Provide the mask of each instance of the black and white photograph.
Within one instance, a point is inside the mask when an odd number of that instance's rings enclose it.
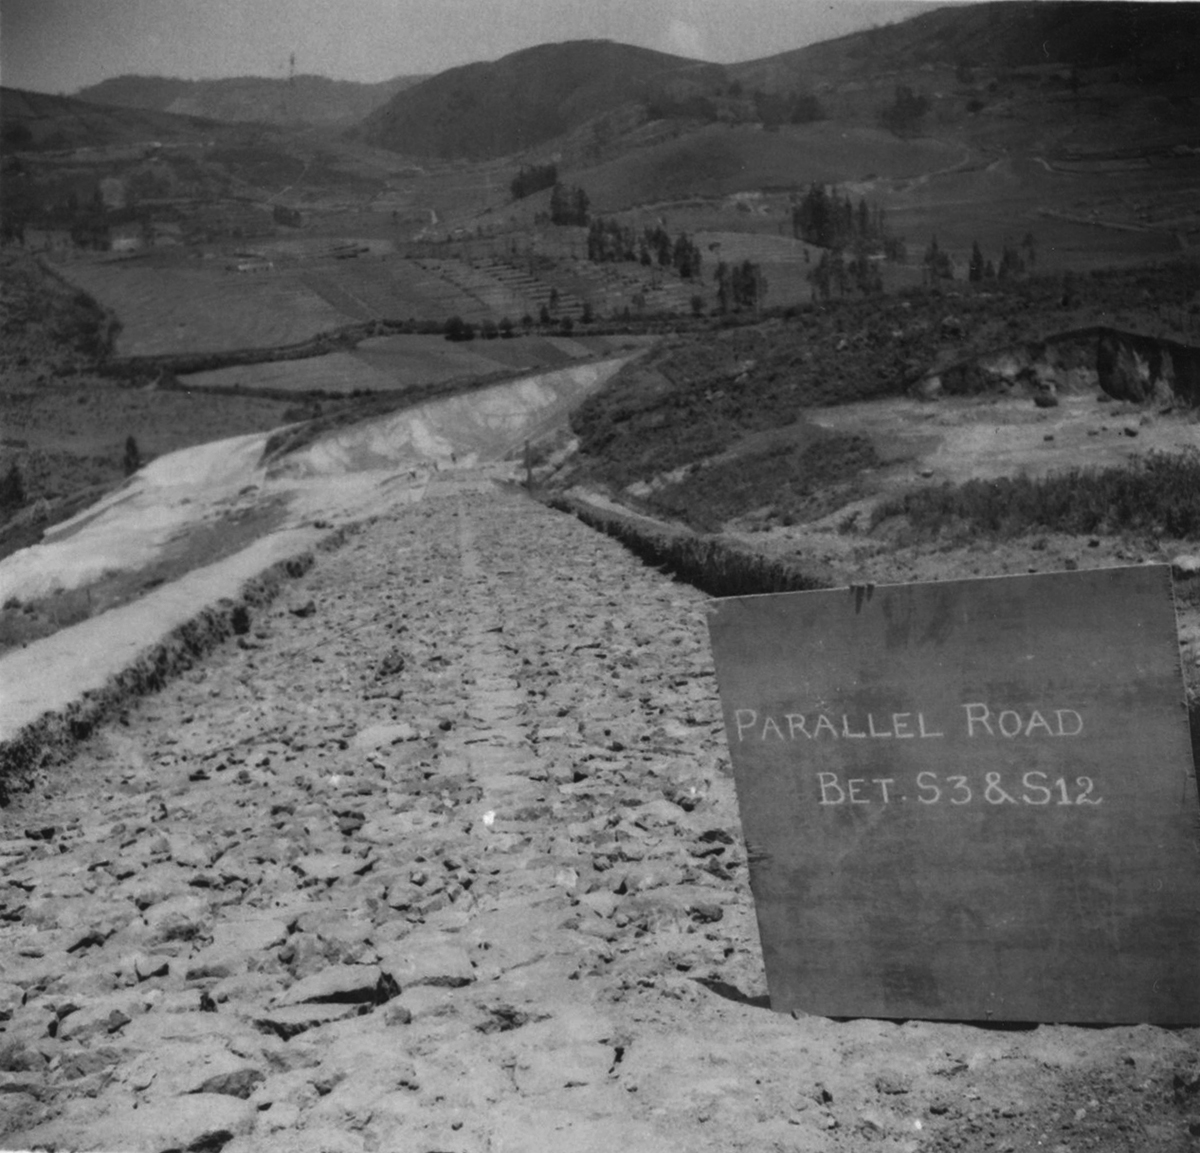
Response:
[[[84,1153],[1185,1153],[1200,1144],[1200,807],[1192,740],[1200,738],[1200,3],[1139,0],[3,0],[0,9],[0,1151]]]

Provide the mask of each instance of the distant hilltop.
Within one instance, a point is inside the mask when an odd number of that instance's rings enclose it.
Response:
[[[91,103],[171,113],[229,122],[259,122],[283,125],[346,126],[361,120],[400,91],[425,79],[421,76],[401,76],[374,84],[336,80],[314,75],[295,75],[292,79],[252,77],[206,80],[191,80],[125,74],[78,91],[77,98]]]

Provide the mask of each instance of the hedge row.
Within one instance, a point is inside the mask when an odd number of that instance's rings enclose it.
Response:
[[[656,567],[712,596],[735,596],[794,591],[805,591],[833,587],[837,582],[828,574],[794,560],[768,557],[715,536],[697,534],[685,528],[668,525],[598,507],[580,499],[558,494],[545,499],[549,507],[574,515],[584,523],[616,539],[646,563]]]

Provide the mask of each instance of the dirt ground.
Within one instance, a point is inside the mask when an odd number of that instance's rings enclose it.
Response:
[[[431,485],[424,500],[366,525],[194,671],[97,732],[72,760],[1,814],[0,1146],[76,1149],[535,1151],[708,1151],[1186,1150],[1200,1131],[1200,1069],[1196,1029],[1020,1027],[781,1016],[769,1010],[700,594],[644,567],[615,543],[515,493],[459,473]]]

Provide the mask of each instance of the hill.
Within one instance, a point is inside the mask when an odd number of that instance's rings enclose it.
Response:
[[[114,108],[99,106],[77,99],[9,88],[0,88],[0,127],[6,152],[21,149],[66,149],[104,146],[139,145],[151,140],[163,142],[195,139],[213,124],[205,119],[142,108]]]
[[[962,69],[1010,70],[1019,68],[1116,69],[1126,82],[1151,83],[1175,82],[1194,90],[1198,82],[1194,61],[1195,38],[1200,25],[1200,4],[1125,3],[1120,0],[1021,0],[1015,3],[1005,2],[947,6],[890,26],[874,28],[763,59],[729,66],[730,77],[741,84],[770,91],[789,88],[801,82],[818,88],[870,79],[884,72],[926,70],[940,66]]]
[[[579,41],[560,44],[547,44],[516,52],[495,62],[475,63],[447,71],[399,93],[365,120],[356,134],[369,144],[416,156],[483,159],[502,156],[541,145],[617,108],[665,96],[675,101],[705,92],[725,77],[719,66],[609,41]]]
[[[340,126],[359,121],[400,91],[421,81],[422,76],[401,76],[376,84],[332,80],[318,75],[299,75],[287,80],[279,78],[247,77],[207,80],[192,80],[124,74],[79,91],[76,98],[91,103],[206,117],[215,120],[235,122],[253,121],[289,125]]]

